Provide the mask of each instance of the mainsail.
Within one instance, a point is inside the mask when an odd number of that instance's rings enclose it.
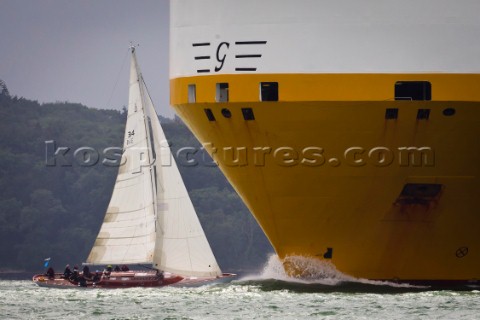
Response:
[[[123,159],[124,163],[120,167],[110,202],[102,225],[94,245],[87,260],[87,264],[151,264],[157,269],[185,276],[221,276],[221,272],[201,226],[166,139],[136,60],[135,49],[132,47],[128,113],[125,134]]]

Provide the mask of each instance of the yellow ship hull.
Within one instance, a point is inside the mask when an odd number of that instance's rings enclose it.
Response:
[[[480,111],[480,74],[255,74],[251,75],[217,75],[180,77],[171,80],[171,104],[212,156],[258,221],[280,258],[292,255],[307,256],[330,261],[342,272],[360,278],[405,281],[475,281],[480,278],[480,219],[478,204],[480,193],[479,163]],[[429,81],[432,86],[432,101],[394,101],[393,88],[396,81],[419,81]],[[259,85],[261,81],[278,82],[278,101],[259,101]],[[229,102],[216,102],[216,83],[229,83]],[[435,186],[435,192],[405,191],[408,184],[421,188]],[[189,101],[188,87],[193,84],[197,87],[195,101]],[[386,118],[386,109],[397,109],[396,119]],[[419,109],[429,109],[428,118],[419,117]],[[245,118],[244,108],[249,108],[253,117]]]

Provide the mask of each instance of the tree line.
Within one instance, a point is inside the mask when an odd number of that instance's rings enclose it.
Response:
[[[109,147],[122,147],[126,116],[126,111],[92,109],[80,104],[65,102],[47,103],[41,104],[36,101],[10,96],[7,90],[1,90],[0,98],[0,270],[40,271],[44,258],[51,257],[53,266],[61,269],[67,263],[79,264],[86,259],[101,225],[112,191],[118,168],[101,165],[82,166],[74,162],[68,164],[60,163],[52,167],[46,164],[46,141],[54,140],[57,146],[67,146],[73,150],[86,146],[99,150]],[[222,269],[236,272],[261,268],[272,249],[260,228],[241,200],[216,166],[178,166],[213,251]],[[179,118],[172,119],[159,117],[174,154],[178,149],[186,146],[201,149],[199,143]]]

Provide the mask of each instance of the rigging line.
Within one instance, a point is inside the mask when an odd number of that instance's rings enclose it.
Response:
[[[114,94],[120,78],[126,62],[130,48],[129,47],[123,59],[123,61],[119,72],[115,83],[110,96],[107,102],[106,107],[108,108]]]
[[[156,110],[151,96],[146,83],[145,82],[143,78],[143,74],[141,79],[145,88],[146,93],[148,97],[152,102],[152,106],[155,112],[155,115],[153,116],[156,116],[160,123],[159,115]]]

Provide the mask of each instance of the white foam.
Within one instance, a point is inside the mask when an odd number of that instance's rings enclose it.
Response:
[[[288,256],[282,261],[276,254],[272,254],[269,258],[264,267],[263,271],[257,275],[248,275],[240,279],[240,281],[251,281],[272,279],[289,282],[308,284],[337,285],[343,282],[352,282],[373,285],[397,287],[416,288],[422,288],[422,287],[405,284],[401,284],[385,281],[379,281],[357,278],[343,273],[338,270],[332,262],[311,257],[299,256]],[[286,272],[284,265],[288,265],[288,270],[294,270],[294,272]]]

